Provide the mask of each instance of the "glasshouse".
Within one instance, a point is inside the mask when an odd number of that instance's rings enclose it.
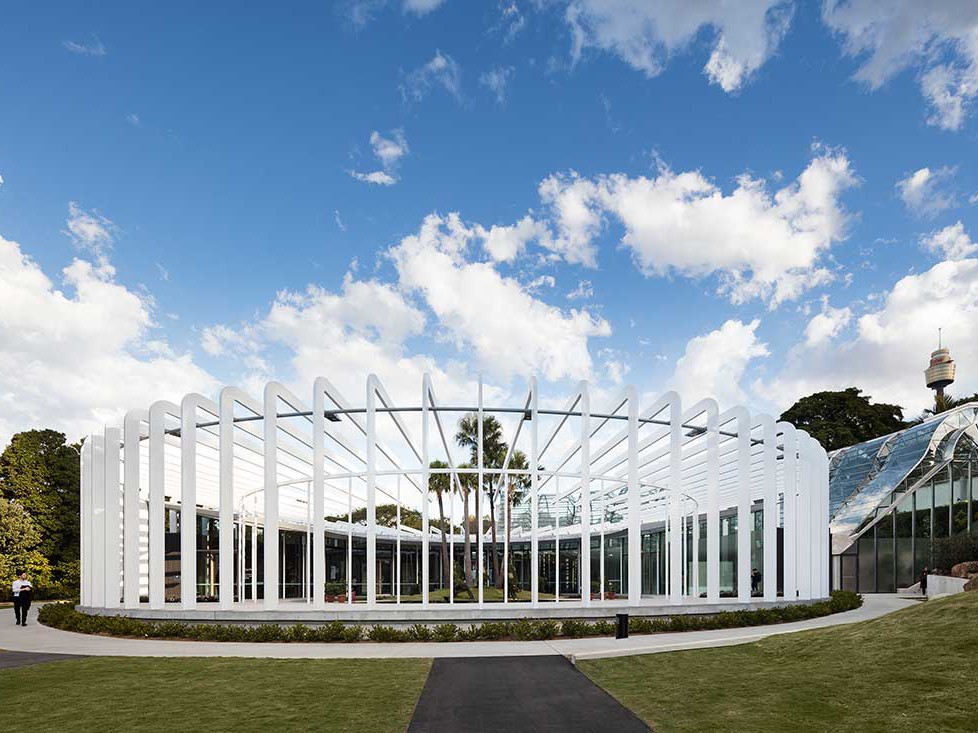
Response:
[[[832,545],[832,584],[837,588],[867,592],[891,592],[914,585],[924,567],[934,569],[931,551],[934,539],[978,533],[978,403],[972,403],[937,414],[907,429],[834,452],[830,462],[830,501]]]
[[[396,404],[377,377],[367,378],[363,403],[353,403],[325,378],[318,379],[305,400],[273,381],[258,400],[230,386],[214,401],[196,393],[128,412],[123,423],[87,437],[82,449],[82,607],[93,612],[174,617],[245,612],[267,619],[286,613],[318,618],[382,618],[384,612],[443,615],[462,604],[471,611],[537,613],[541,610],[786,602],[824,598],[829,594],[828,457],[818,442],[791,425],[737,406],[724,412],[709,398],[685,408],[674,391],[642,405],[633,386],[595,410],[585,381],[566,399],[542,393],[531,379],[524,394],[504,405],[484,403],[482,381],[472,384],[470,398],[441,403],[427,374],[418,399]]]

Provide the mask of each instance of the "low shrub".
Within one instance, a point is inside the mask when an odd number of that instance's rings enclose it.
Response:
[[[267,642],[356,642],[364,638],[365,628],[333,621],[315,627],[299,624],[284,626],[269,624],[250,626],[223,624],[197,624],[174,621],[150,622],[122,616],[101,616],[84,614],[75,610],[73,602],[47,603],[39,608],[39,621],[46,625],[73,632],[140,638],[186,639],[204,641]],[[514,622],[487,622],[462,629],[450,622],[431,627],[417,623],[406,630],[378,624],[365,633],[367,638],[377,642],[483,640],[515,639],[520,640],[545,640],[560,636],[571,638],[615,635],[616,623],[601,619],[592,623],[571,619],[563,621],[522,619]],[[764,609],[727,611],[709,615],[684,614],[667,617],[630,617],[629,632],[639,634],[747,627],[810,619],[855,609],[862,605],[862,596],[849,591],[833,591],[829,599],[806,605],[793,605]]]
[[[448,642],[455,641],[458,635],[459,629],[457,625],[450,623],[443,623],[435,626],[433,630],[433,637],[435,641],[442,642]]]

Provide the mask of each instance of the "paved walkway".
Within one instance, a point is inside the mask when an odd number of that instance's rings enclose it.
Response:
[[[746,643],[773,635],[843,624],[874,618],[910,605],[915,602],[895,595],[869,594],[860,609],[817,619],[769,626],[738,629],[633,636],[622,641],[607,637],[526,642],[384,643],[364,643],[352,644],[203,642],[114,638],[66,632],[39,625],[34,614],[27,627],[16,626],[0,614],[0,649],[47,653],[110,656],[204,656],[294,658],[408,658],[499,657],[557,655],[580,659],[651,653]]]
[[[409,726],[409,733],[430,733],[482,731],[533,732],[560,731],[614,731],[618,733],[645,733],[650,730],[640,719],[581,673],[564,658],[556,656],[534,657],[499,657],[487,659],[435,659]]]
[[[51,662],[75,660],[85,658],[81,655],[55,654],[0,650],[0,671],[20,667],[46,663]]]

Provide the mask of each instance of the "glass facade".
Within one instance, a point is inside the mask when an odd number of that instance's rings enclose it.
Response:
[[[972,404],[943,413],[905,431],[837,452],[830,457],[830,497],[847,496],[838,502],[830,524],[834,557],[832,587],[863,592],[892,592],[915,584],[924,566],[933,569],[932,548],[935,539],[965,534],[978,534],[978,405]],[[862,472],[860,482],[852,484],[857,465]]]

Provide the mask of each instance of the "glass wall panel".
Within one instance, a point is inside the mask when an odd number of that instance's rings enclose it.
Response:
[[[950,533],[950,519],[951,489],[948,471],[941,471],[934,481],[933,537],[948,537]]]
[[[913,546],[913,502],[912,497],[907,497],[897,505],[895,510],[896,558],[896,587],[908,587],[916,581],[914,577]]]
[[[735,514],[721,518],[720,525],[720,592],[722,597],[737,597],[737,516]]]
[[[876,527],[877,543],[877,592],[886,593],[896,593],[895,577],[893,523],[893,514],[888,514],[881,518]]]
[[[665,595],[665,575],[666,571],[665,558],[664,531],[660,530],[649,532],[642,534],[643,547],[642,552],[642,594],[647,595]]]
[[[858,539],[858,592],[874,592],[876,588],[876,564],[874,532],[871,530]]]
[[[580,598],[580,538],[560,539],[559,565],[560,569],[559,578],[559,590],[561,599],[565,598],[575,600]]]
[[[951,534],[956,535],[968,533],[969,491],[967,463],[957,461],[951,464],[952,487]]]
[[[913,498],[915,504],[914,519],[915,550],[914,567],[914,578],[918,578],[923,568],[930,566],[933,491],[931,486],[923,486],[914,493]]]
[[[762,508],[753,508],[752,513],[753,524],[751,534],[751,596],[763,596],[764,578],[764,549],[763,545],[764,515]]]

